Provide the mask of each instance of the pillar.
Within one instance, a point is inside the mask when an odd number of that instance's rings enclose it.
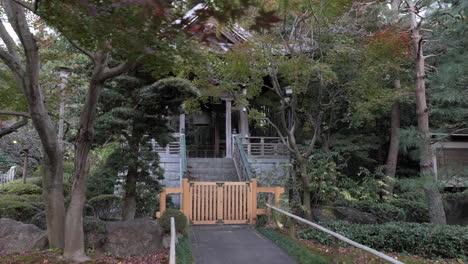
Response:
[[[239,132],[241,136],[241,137],[245,137],[249,136],[248,117],[247,113],[247,109],[244,107],[243,107],[238,111],[240,112],[239,127]]]
[[[179,119],[180,123],[179,121],[179,133],[185,133],[185,114],[180,114]]]
[[[226,102],[226,127],[226,156],[227,158],[231,158],[232,156],[232,126],[231,119],[232,119],[231,115],[232,107],[231,103],[232,103],[230,99],[228,99],[224,102]]]

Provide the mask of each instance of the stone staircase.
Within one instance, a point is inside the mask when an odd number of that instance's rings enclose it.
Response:
[[[239,181],[233,160],[229,158],[188,158],[187,163],[188,176],[190,181],[202,181],[206,182],[225,181]]]

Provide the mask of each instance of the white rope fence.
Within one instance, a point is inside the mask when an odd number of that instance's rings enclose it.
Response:
[[[176,235],[175,222],[174,217],[171,217],[170,222],[171,220],[171,232],[170,249],[170,253],[169,264],[175,264],[176,262],[176,242],[175,244]]]
[[[345,237],[326,228],[307,220],[287,212],[274,206],[267,204],[266,205],[266,206],[276,211],[286,215],[299,221],[306,224],[311,226],[336,238],[342,241],[354,246],[370,253],[378,257],[386,260],[392,263],[397,264],[405,264],[387,255],[373,249],[351,240]]]

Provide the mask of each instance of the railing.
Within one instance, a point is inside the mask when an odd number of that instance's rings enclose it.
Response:
[[[14,180],[14,178],[16,170],[16,166],[12,166],[4,175],[0,174],[0,185],[1,185],[5,184]]]
[[[171,234],[170,245],[170,249],[169,264],[175,264],[176,262],[176,254],[175,243],[176,237],[175,222],[174,217],[172,217],[170,218],[171,226]]]
[[[153,150],[158,153],[161,157],[177,157],[179,156],[181,151],[180,140],[181,134],[175,132],[172,136],[176,138],[176,140],[167,144],[165,147],[163,147],[157,144],[157,143],[154,139],[152,140]]]
[[[248,156],[254,156],[277,157],[288,156],[288,150],[286,146],[279,137],[242,137],[241,139],[244,150]]]
[[[187,177],[187,156],[186,145],[185,134],[180,134],[180,162],[181,170],[180,168],[181,173],[180,178],[182,179]]]
[[[338,246],[337,240],[340,240],[361,249],[370,253],[378,257],[388,261],[392,263],[399,264],[405,264],[385,254],[356,242],[349,239],[324,227],[302,218],[287,212],[276,207],[268,204],[266,206],[278,212],[295,219],[301,222],[311,226],[329,235],[330,235],[336,238],[335,247],[339,247]],[[337,250],[334,251],[337,252]]]
[[[239,181],[250,181],[250,179],[254,178],[254,174],[250,164],[248,160],[240,139],[237,135],[234,135],[233,151],[232,155],[234,163],[239,179]]]

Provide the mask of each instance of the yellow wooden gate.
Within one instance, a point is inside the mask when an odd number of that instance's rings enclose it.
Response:
[[[160,212],[156,213],[158,218],[166,209],[166,195],[173,193],[182,193],[182,210],[191,224],[254,224],[256,219],[257,214],[261,214],[265,213],[263,209],[257,209],[257,196],[259,192],[273,193],[275,197],[275,202],[278,203],[280,194],[284,192],[284,188],[280,187],[258,187],[255,178],[249,182],[189,182],[184,178],[182,188],[163,188],[163,192],[160,195]]]

